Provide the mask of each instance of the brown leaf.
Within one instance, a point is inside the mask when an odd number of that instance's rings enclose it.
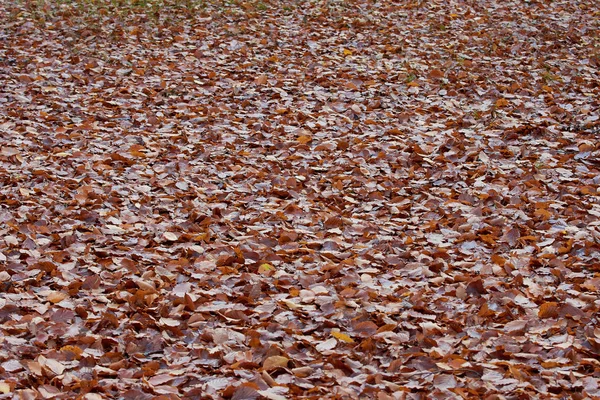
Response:
[[[298,137],[297,140],[300,144],[306,144],[312,141],[312,137],[308,135],[302,135]]]
[[[256,77],[254,82],[258,85],[263,85],[267,83],[268,79],[266,75],[261,75],[257,77]]]
[[[437,69],[432,69],[428,74],[429,77],[432,78],[439,79],[444,77],[444,73],[441,70]]]
[[[257,390],[258,389],[255,385],[247,384],[243,384],[238,387],[231,398],[231,400],[253,400],[257,399],[260,395]]]
[[[496,101],[495,106],[498,107],[498,108],[507,106],[509,104],[508,100],[504,98],[501,98]]]
[[[47,295],[47,300],[51,302],[52,303],[58,303],[67,298],[68,298],[68,294],[63,292],[53,291]]]
[[[538,317],[541,318],[554,318],[558,317],[559,313],[558,303],[556,302],[546,302],[540,306],[538,313]]]
[[[289,360],[287,357],[281,356],[273,356],[266,358],[263,362],[263,367],[266,371],[270,371],[277,368],[283,367],[287,367]]]
[[[148,378],[148,383],[153,386],[163,385],[164,384],[172,381],[175,377],[169,374],[165,373],[166,374],[161,374],[152,376],[149,380]]]
[[[454,388],[457,386],[457,382],[453,375],[439,375],[434,377],[433,383],[434,387],[441,390],[445,390],[449,389]]]
[[[487,291],[484,286],[483,282],[481,278],[476,278],[472,280],[469,283],[466,288],[466,292],[470,295],[475,296],[479,296],[487,293]]]
[[[378,327],[376,324],[371,321],[365,321],[357,324],[353,326],[353,331],[358,335],[362,337],[368,337],[372,336],[377,333]]]

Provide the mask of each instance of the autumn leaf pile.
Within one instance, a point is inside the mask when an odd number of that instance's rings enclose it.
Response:
[[[598,322],[600,280],[599,123],[600,95],[600,11],[595,0],[521,1],[272,1],[122,0],[116,1],[0,0],[0,399],[242,399],[600,398],[600,328]]]

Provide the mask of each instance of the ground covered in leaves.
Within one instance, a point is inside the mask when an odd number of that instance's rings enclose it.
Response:
[[[283,399],[554,398],[599,398],[600,361],[599,292],[600,287],[599,116],[600,14],[595,1],[328,1],[200,2],[195,0],[133,1],[0,0],[0,399]]]

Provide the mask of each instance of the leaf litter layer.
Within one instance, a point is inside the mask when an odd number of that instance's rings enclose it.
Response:
[[[276,2],[118,1],[0,1],[0,270],[0,391],[2,398],[105,399],[462,398],[598,398],[600,330],[597,326],[600,287],[598,173],[600,14],[593,0],[564,1]]]

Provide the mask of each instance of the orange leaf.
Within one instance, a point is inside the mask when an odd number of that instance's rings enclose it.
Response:
[[[497,100],[495,105],[496,105],[497,108],[504,107],[508,105],[509,103],[507,99],[501,98]]]
[[[312,141],[312,137],[311,137],[307,135],[302,135],[297,138],[297,141],[302,144],[306,144]]]
[[[479,313],[478,311],[478,316],[486,318],[485,317],[495,316],[495,312],[489,308],[487,303],[484,303],[480,309]]]
[[[492,262],[500,266],[502,266],[506,263],[506,259],[496,254],[493,254],[491,257]]]
[[[552,214],[548,211],[540,208],[541,209],[537,209],[534,211],[534,215],[542,217],[543,220],[546,220],[551,218]]]
[[[486,243],[491,245],[495,245],[496,243],[496,238],[494,235],[486,234],[483,234],[479,235],[482,241]]]
[[[77,346],[71,345],[67,345],[60,348],[60,352],[70,353],[75,357],[73,358],[79,359],[83,352],[83,350]]]
[[[388,332],[390,332],[396,329],[397,325],[395,324],[386,324],[378,328],[377,333]]]
[[[541,305],[538,313],[538,317],[541,318],[554,318],[558,316],[558,303],[556,302],[547,302]]]
[[[146,157],[146,154],[140,151],[145,149],[145,147],[137,144],[133,145],[128,149],[128,150],[131,155],[135,157]]]
[[[563,246],[558,249],[558,253],[560,254],[564,254],[569,253],[572,249],[573,240],[571,237],[565,244],[565,246]]]

